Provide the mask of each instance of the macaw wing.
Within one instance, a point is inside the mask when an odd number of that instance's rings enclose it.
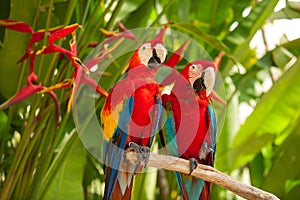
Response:
[[[175,135],[176,132],[175,123],[174,117],[172,109],[172,104],[170,99],[170,95],[166,94],[162,96],[162,99],[165,110],[162,115],[160,122],[160,126],[161,130],[159,133],[161,144],[166,148],[168,155],[178,157],[178,147]],[[184,196],[183,182],[181,173],[178,172],[174,172],[176,178],[181,192],[182,196]]]
[[[208,143],[210,147],[213,151],[212,160],[212,166],[213,166],[216,149],[216,145],[217,131],[217,127],[216,116],[213,107],[212,102],[210,101],[207,108],[207,114],[209,126],[208,137],[209,135],[208,139],[209,139]]]
[[[162,96],[163,104],[165,111],[161,117],[160,124],[161,130],[159,134],[162,145],[166,148],[168,155],[172,155],[173,156],[178,157],[178,147],[175,135],[176,135],[175,121],[172,109],[172,103],[170,97],[170,95],[164,95]]]
[[[162,100],[160,96],[161,95],[156,94],[155,97],[155,110],[152,111],[152,120],[154,120],[154,124],[153,124],[154,126],[151,131],[152,131],[149,143],[149,147],[153,146],[152,145],[152,143],[154,139],[155,134],[158,132],[159,126],[160,121],[162,113]]]
[[[128,125],[132,111],[134,99],[134,97],[128,97],[125,95],[123,95],[123,100],[117,103],[118,104],[113,106],[105,105],[111,103],[111,92],[103,109],[101,113],[101,118],[104,136],[106,139],[104,156],[105,170],[106,177],[104,199],[110,199],[116,185],[118,177],[120,167],[122,166],[122,161],[127,139],[128,139]],[[110,109],[113,107],[115,109]]]

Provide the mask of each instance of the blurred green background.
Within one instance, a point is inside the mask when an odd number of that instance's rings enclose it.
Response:
[[[300,26],[300,2],[285,0],[246,0],[242,1],[234,0],[221,1],[217,0],[193,0],[189,1],[169,0],[124,0],[108,1],[86,0],[0,0],[0,19],[12,19],[24,21],[32,26],[35,30],[75,23],[82,25],[84,31],[77,31],[78,57],[84,60],[90,51],[87,47],[87,43],[105,40],[99,29],[118,30],[117,23],[119,20],[129,29],[141,27],[160,27],[166,23],[170,23],[170,28],[188,35],[198,42],[213,59],[221,51],[225,52],[220,71],[225,87],[226,112],[224,125],[219,127],[220,135],[217,143],[216,168],[237,179],[277,195],[281,199],[297,199],[300,195],[300,50],[300,34],[296,32]],[[59,126],[55,129],[55,110],[52,102],[48,96],[35,95],[5,110],[0,110],[0,199],[102,199],[104,184],[104,177],[101,164],[87,152],[77,135],[72,115],[66,112],[66,104],[70,90],[60,90],[56,92],[60,100],[62,109]],[[16,64],[27,48],[29,35],[13,31],[0,27],[0,103],[4,102],[12,96],[25,84],[28,71],[28,61]],[[137,178],[133,193],[133,199],[178,199],[179,194],[174,176],[171,172],[160,171],[145,174]],[[71,76],[72,68],[67,59],[59,59],[57,53],[38,57],[35,71],[43,85],[49,86]],[[217,186],[213,186],[213,199],[240,199],[236,195]],[[123,67],[119,67],[109,76],[100,83],[108,90],[112,85],[112,80],[117,81]],[[67,48],[68,40],[60,40],[58,44]],[[103,101],[102,97],[97,105],[100,111]],[[121,66],[125,64],[116,60],[114,65]],[[223,108],[216,103],[217,110]],[[167,184],[163,184],[163,180],[167,180]]]

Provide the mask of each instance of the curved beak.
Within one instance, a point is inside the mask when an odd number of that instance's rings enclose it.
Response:
[[[199,78],[198,78],[194,81],[193,86],[194,90],[197,92],[201,91],[206,90],[206,97],[208,97],[211,93],[213,90],[214,85],[215,81],[215,73],[213,68],[211,67],[209,67],[202,71],[202,72]]]
[[[159,65],[161,64],[161,61],[159,57],[158,57],[155,49],[153,49],[152,52],[152,56],[149,60],[148,62],[148,66],[150,69],[154,69]]]

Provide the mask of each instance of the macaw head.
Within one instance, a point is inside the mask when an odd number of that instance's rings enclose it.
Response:
[[[215,76],[216,68],[214,64],[214,63],[208,61],[202,60],[198,60],[190,63],[185,66],[181,73],[189,82],[195,91],[196,93],[200,93],[205,94],[205,97],[209,97],[213,89],[215,81]]]
[[[167,55],[167,51],[163,44],[163,38],[167,28],[163,28],[156,36],[155,38],[149,41],[144,43],[137,48],[134,53],[129,62],[129,69],[131,69],[135,67],[140,65],[144,65],[151,69],[151,70],[156,68],[160,65],[165,61]]]

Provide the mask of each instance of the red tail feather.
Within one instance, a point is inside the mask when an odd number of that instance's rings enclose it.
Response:
[[[129,188],[126,189],[124,196],[122,195],[120,186],[118,182],[117,183],[114,190],[112,194],[111,200],[130,200],[131,196],[131,194],[133,182],[131,182],[131,183],[129,187]]]

